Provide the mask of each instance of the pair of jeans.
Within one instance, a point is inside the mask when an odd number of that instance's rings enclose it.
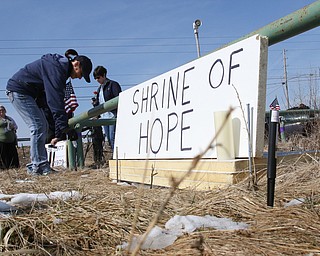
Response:
[[[47,156],[47,152],[45,146],[48,128],[48,124],[43,110],[39,108],[34,98],[28,95],[21,94],[16,92],[7,92],[8,97],[10,101],[13,105],[16,110],[20,115],[30,129],[30,155],[31,163],[27,166],[35,173],[42,173],[50,171],[50,167]]]
[[[107,139],[112,150],[112,152],[114,151],[114,147],[115,135],[116,125],[106,125],[108,126],[104,126],[104,129],[105,135]]]

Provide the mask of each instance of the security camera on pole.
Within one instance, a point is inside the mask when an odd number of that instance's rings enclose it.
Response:
[[[195,36],[197,49],[198,57],[199,59],[200,55],[200,47],[199,43],[198,30],[198,26],[199,28],[202,24],[202,22],[198,19],[194,21],[193,26]]]

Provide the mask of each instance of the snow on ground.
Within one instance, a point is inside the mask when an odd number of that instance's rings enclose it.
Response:
[[[228,218],[220,218],[212,216],[207,215],[203,217],[191,215],[183,216],[176,215],[168,221],[165,225],[165,229],[155,226],[147,236],[140,249],[162,249],[174,243],[176,239],[184,234],[188,234],[200,228],[213,228],[219,230],[233,230],[246,229],[250,226],[248,224],[241,222],[234,222]],[[130,252],[136,247],[140,240],[141,240],[142,236],[135,236],[130,248]],[[128,243],[125,243],[121,245],[120,244],[119,249],[128,249]]]
[[[247,229],[249,225],[242,222],[235,222],[228,218],[220,218],[213,216],[205,215],[207,216],[196,216],[192,215],[182,216],[177,215],[167,221],[164,229],[157,226],[156,225],[146,237],[140,249],[162,249],[174,243],[176,239],[184,234],[189,234],[200,228],[213,228],[219,230],[234,230]],[[72,199],[81,199],[81,194],[77,191],[70,191],[66,192],[57,191],[46,194],[42,193],[38,194],[22,193],[12,195],[0,194],[0,217],[5,217],[7,215],[16,211],[16,206],[23,206],[30,205],[35,202],[44,202],[51,200],[59,199],[64,201]],[[284,205],[284,207],[287,207],[302,203],[305,201],[302,197],[297,199],[294,199]],[[135,236],[131,244],[130,251],[134,249],[142,238],[143,235],[139,236]],[[118,249],[128,249],[128,243],[124,243],[118,246]],[[128,184],[120,184],[124,186]]]

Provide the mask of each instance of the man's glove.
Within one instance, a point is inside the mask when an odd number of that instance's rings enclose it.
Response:
[[[72,141],[76,141],[78,138],[78,134],[75,129],[72,129],[68,131],[67,134],[69,140]]]

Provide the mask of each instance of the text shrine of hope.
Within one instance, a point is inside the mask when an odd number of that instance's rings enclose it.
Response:
[[[169,151],[173,150],[178,151],[191,151],[193,146],[187,138],[191,136],[198,136],[192,130],[194,124],[191,117],[194,113],[194,107],[191,100],[194,96],[190,97],[190,89],[195,85],[198,89],[199,83],[194,79],[197,66],[193,65],[181,71],[180,71],[166,79],[166,78],[159,82],[153,82],[145,87],[136,89],[133,94],[132,101],[131,115],[134,116],[150,114],[148,118],[143,118],[139,125],[138,138],[138,153],[142,154],[150,153],[155,155],[162,150]],[[231,86],[232,74],[234,70],[240,68],[240,64],[234,61],[234,56],[243,52],[243,48],[239,48],[228,56],[229,60],[225,66],[223,60],[219,58],[214,61],[206,75],[206,86],[210,86],[213,91],[222,86]],[[196,97],[201,97],[201,91],[198,91],[199,95]]]

